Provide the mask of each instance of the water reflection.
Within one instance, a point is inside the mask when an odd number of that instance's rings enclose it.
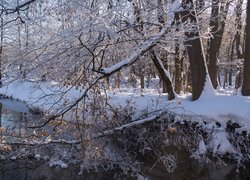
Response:
[[[6,161],[0,162],[0,179],[3,180],[57,180],[55,179],[62,180],[103,180],[114,179],[114,175],[113,174],[105,173],[95,173],[97,172],[88,173],[86,172],[81,175],[79,175],[79,169],[81,169],[77,166],[70,166],[66,169],[57,168],[55,167],[51,168],[46,162],[34,160],[20,160],[18,161]]]
[[[171,148],[167,149],[168,153],[175,154],[176,159],[177,163],[177,167],[174,172],[171,173],[167,172],[165,166],[161,163],[154,164],[156,163],[149,158],[144,159],[145,163],[145,167],[144,172],[150,180],[189,180],[246,180],[250,180],[250,164],[245,164],[246,168],[239,168],[237,171],[237,166],[236,162],[232,162],[226,159],[223,160],[224,162],[212,159],[209,163],[200,162],[196,160],[190,158],[190,153],[183,148],[180,148],[172,146]]]
[[[187,162],[187,160],[183,160],[179,162],[175,171],[171,173],[166,172],[163,165],[156,166],[155,168],[146,172],[150,180],[159,180],[163,179],[172,180],[232,180],[249,180],[250,178],[250,168],[248,167],[245,169],[240,167],[239,172],[235,163],[227,163],[227,165],[220,164],[214,163],[216,162],[205,164],[207,163],[200,163],[200,162],[189,159]]]
[[[29,110],[26,104],[18,101],[7,99],[0,99],[0,126],[8,131],[9,130],[14,130],[20,133],[26,129],[27,127],[28,120],[27,119],[27,115],[29,112]]]
[[[81,175],[79,175],[79,171],[80,167],[76,165],[72,165],[65,169],[55,167],[51,168],[46,162],[32,159],[33,160],[26,160],[8,161],[4,161],[0,162],[0,179],[3,180],[53,180],[57,179],[64,180],[103,180],[122,179],[127,180],[140,179],[144,179],[143,177],[138,178],[125,175],[121,175],[114,171],[109,173],[105,172],[85,172]],[[206,164],[195,161],[189,159],[188,161],[183,161],[179,163],[177,169],[172,173],[167,173],[163,166],[158,165],[154,169],[146,171],[147,176],[145,179],[150,180],[250,180],[250,169],[241,169],[239,173],[236,170],[236,165],[230,163],[226,166],[213,163]]]

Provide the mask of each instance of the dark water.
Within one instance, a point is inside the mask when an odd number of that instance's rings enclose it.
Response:
[[[48,163],[44,161],[33,160],[4,160],[0,161],[0,180],[79,180],[120,179],[135,179],[168,180],[250,180],[250,164],[246,164],[246,168],[241,168],[237,170],[236,164],[231,162],[226,162],[227,165],[221,164],[217,162],[207,163],[201,163],[190,158],[190,154],[177,148],[173,148],[170,150],[170,154],[174,154],[177,160],[177,167],[174,172],[170,173],[167,172],[163,164],[159,163],[155,163],[155,161],[149,158],[145,157],[141,160],[145,163],[142,168],[142,176],[138,177],[134,177],[122,175],[115,171],[107,173],[108,172],[98,172],[100,173],[92,172],[90,173],[86,172],[79,176],[80,167],[76,165],[69,165],[69,167],[65,169],[54,167],[49,167]],[[1,116],[0,121],[0,127],[12,129],[16,129],[21,132],[23,130],[27,127],[27,120],[26,116],[29,112],[28,107],[23,103],[5,99],[0,99],[0,112]]]
[[[24,130],[27,126],[27,120],[26,116],[29,112],[29,109],[25,103],[13,100],[7,99],[0,99],[0,127],[4,127],[6,129],[16,129],[20,131]]]
[[[109,179],[112,177],[108,174],[102,173],[103,174],[97,173],[83,173],[83,175],[79,175],[79,167],[70,166],[66,169],[64,169],[53,167],[49,167],[49,165],[42,161],[30,160],[20,160],[18,161],[5,161],[0,163],[0,179],[3,180],[82,180],[86,179],[90,180],[105,179]]]
[[[250,180],[250,164],[246,164],[246,168],[237,168],[236,163],[230,162],[224,159],[224,163],[220,163],[215,161],[208,163],[202,163],[194,159],[190,159],[190,155],[186,152],[181,150],[176,151],[177,155],[177,166],[173,173],[168,173],[163,164],[157,164],[154,169],[149,168],[152,167],[152,162],[147,163],[147,167],[145,169],[145,174],[152,180],[159,180],[163,179],[170,180]]]
[[[195,161],[185,161],[179,162],[176,170],[172,173],[168,173],[164,168],[164,166],[160,165],[155,166],[154,168],[150,170],[145,167],[143,171],[144,175],[139,177],[124,176],[114,176],[115,172],[109,173],[105,173],[85,172],[81,175],[79,175],[80,167],[78,166],[70,166],[66,169],[58,168],[54,167],[50,167],[46,162],[34,160],[20,160],[16,161],[4,161],[0,163],[0,179],[3,180],[85,180],[120,179],[136,179],[140,180],[144,179],[151,180],[212,180],[250,180],[250,171],[249,166],[246,170],[241,169],[238,173],[236,170],[236,166],[233,164],[229,164],[226,166],[213,163],[205,164],[199,163]]]

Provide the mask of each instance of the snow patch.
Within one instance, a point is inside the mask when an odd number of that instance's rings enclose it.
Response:
[[[60,160],[52,160],[49,162],[49,166],[52,167],[68,168],[68,165],[67,164]]]
[[[197,154],[199,154],[200,155],[208,153],[207,152],[207,148],[203,139],[199,142],[199,143],[197,151],[196,150]]]
[[[234,146],[229,142],[228,137],[228,133],[222,128],[217,128],[216,130],[215,128],[212,134],[212,138],[208,145],[209,149],[213,152],[214,156],[216,154],[224,154],[228,153],[232,154],[236,154],[237,152]]]

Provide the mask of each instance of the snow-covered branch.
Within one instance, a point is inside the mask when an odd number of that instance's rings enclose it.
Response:
[[[82,142],[79,140],[70,140],[58,139],[56,140],[49,140],[41,142],[3,142],[5,143],[1,142],[0,144],[9,145],[23,146],[21,145],[29,146],[45,145],[50,144],[67,144],[71,145],[75,144],[79,144]]]
[[[102,68],[99,72],[106,75],[110,75],[118,71],[119,71],[125,67],[127,67],[131,65],[141,56],[157,44],[169,31],[173,24],[175,16],[175,12],[179,11],[180,7],[180,4],[178,0],[175,0],[173,4],[169,13],[169,17],[168,22],[162,29],[159,34],[152,36],[147,39],[139,45],[136,47],[132,49],[134,49],[133,52],[130,53],[128,57],[120,61],[116,64],[110,67],[106,68]]]
[[[133,122],[125,124],[121,126],[115,128],[111,130],[109,130],[96,134],[93,136],[91,137],[96,138],[98,138],[109,135],[113,134],[116,131],[120,131],[126,128],[129,128],[135,126],[141,125],[147,122],[154,121],[158,119],[164,115],[165,114],[169,113],[169,110],[163,110],[159,112],[158,112],[155,114],[149,117],[133,121]]]

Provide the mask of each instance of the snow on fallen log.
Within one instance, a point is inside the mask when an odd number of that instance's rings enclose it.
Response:
[[[161,111],[156,114],[149,117],[138,120],[133,121],[130,123],[125,124],[121,126],[115,128],[111,130],[107,130],[103,132],[99,133],[96,134],[91,137],[93,138],[98,138],[109,135],[113,134],[116,131],[120,131],[126,128],[129,128],[135,126],[141,125],[147,122],[154,121],[160,118],[165,114],[169,113],[169,110],[165,110]]]

